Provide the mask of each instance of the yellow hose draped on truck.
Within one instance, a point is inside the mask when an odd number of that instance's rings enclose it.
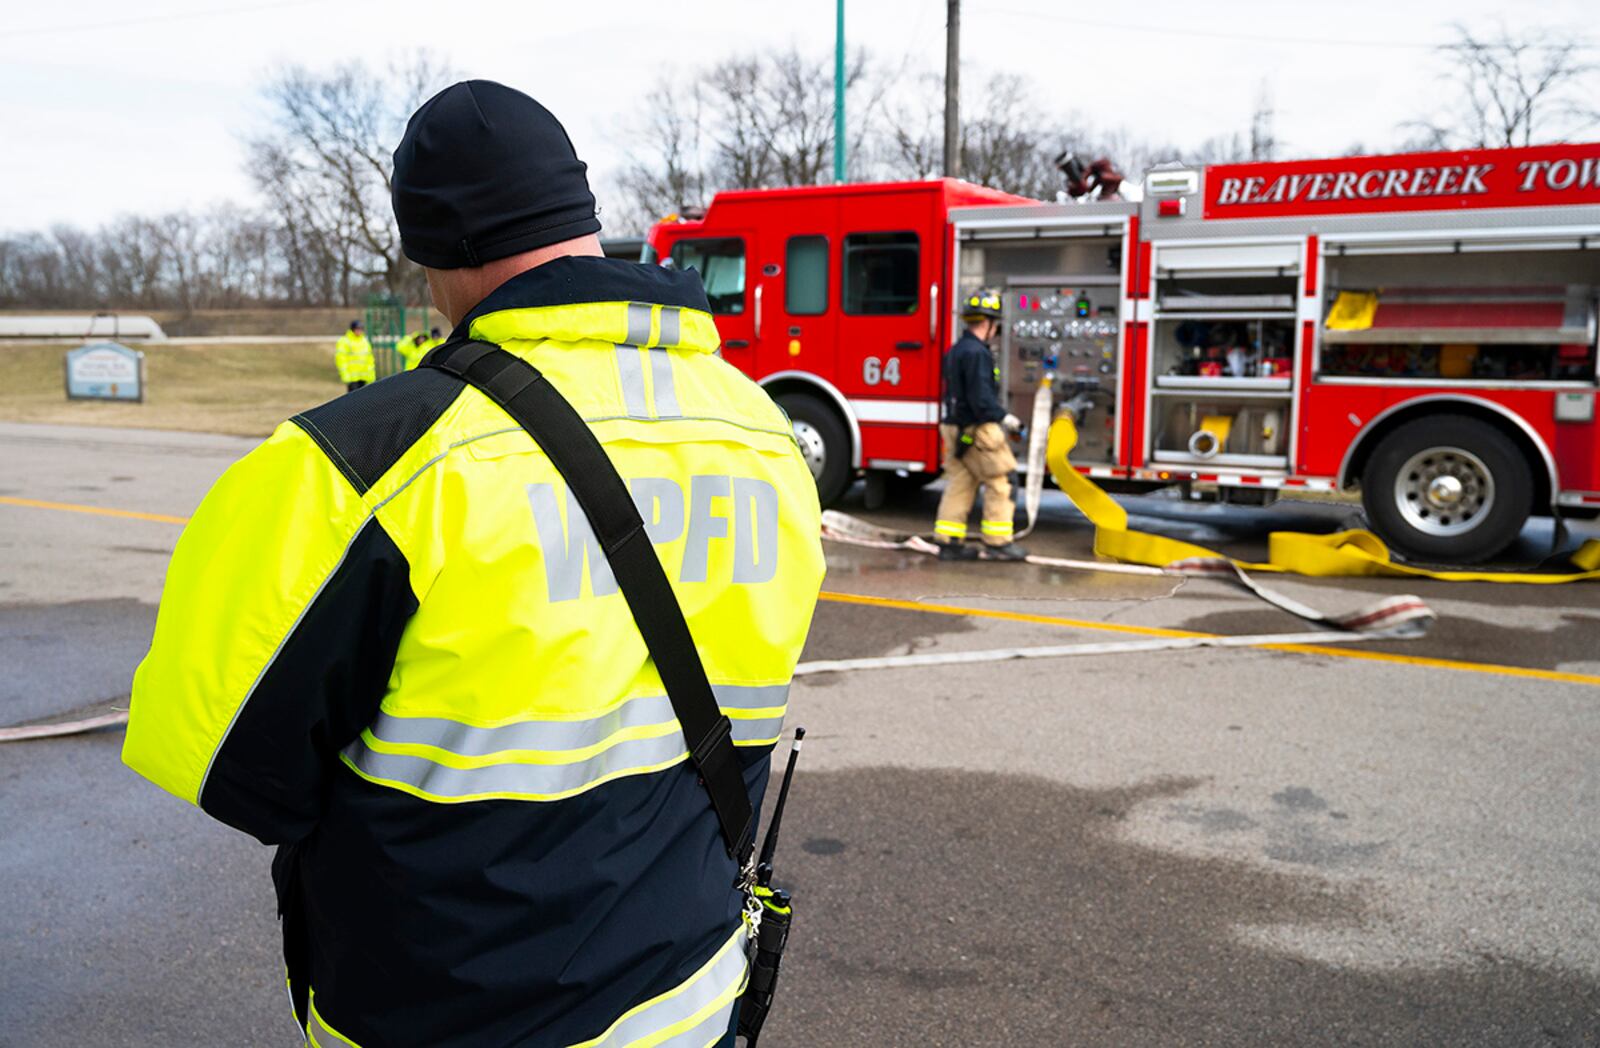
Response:
[[[1077,431],[1070,414],[1062,414],[1050,424],[1045,461],[1058,485],[1095,527],[1094,552],[1124,562],[1167,568],[1189,560],[1226,560],[1248,571],[1285,572],[1317,577],[1354,576],[1422,577],[1450,581],[1474,581],[1549,584],[1600,578],[1600,540],[1588,540],[1570,557],[1579,570],[1561,573],[1431,570],[1393,562],[1388,546],[1372,531],[1358,529],[1323,535],[1297,532],[1274,532],[1269,535],[1267,563],[1239,562],[1209,549],[1167,537],[1128,529],[1127,511],[1070,464],[1069,456],[1077,441]]]

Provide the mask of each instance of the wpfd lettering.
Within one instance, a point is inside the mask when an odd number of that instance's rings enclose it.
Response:
[[[635,477],[628,485],[652,544],[661,545],[685,538],[679,582],[708,582],[714,542],[731,542],[731,580],[742,585],[770,582],[777,573],[778,543],[778,496],[774,485],[758,479],[720,475],[694,475],[687,490],[668,478]],[[551,603],[580,598],[586,566],[590,592],[597,597],[619,592],[617,584],[588,520],[569,489],[565,494],[565,516],[561,512],[554,484],[528,484],[527,493],[542,551]]]

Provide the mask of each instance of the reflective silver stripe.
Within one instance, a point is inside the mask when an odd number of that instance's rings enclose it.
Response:
[[[577,792],[605,778],[669,764],[687,755],[682,731],[677,730],[659,737],[623,741],[581,761],[557,764],[500,763],[474,768],[457,768],[412,755],[380,752],[367,746],[365,734],[343,752],[359,771],[373,778],[406,785],[440,798],[466,799],[478,796],[507,794],[549,797]]]
[[[732,709],[759,709],[781,707],[787,705],[790,683],[767,685],[739,685],[713,684],[712,689],[720,707]]]
[[[681,413],[676,396],[673,372],[669,353],[663,349],[656,348],[649,350],[656,416],[660,418],[680,417]]]
[[[634,699],[600,717],[574,721],[524,721],[491,728],[476,727],[443,718],[395,716],[382,711],[370,727],[372,735],[384,743],[425,745],[472,757],[486,756],[498,752],[522,750],[545,751],[571,751],[598,745],[618,732],[632,728],[654,725],[672,726],[674,714],[669,699],[664,695]]]
[[[652,308],[649,304],[629,303],[627,307],[627,342],[639,346],[646,345],[649,340]]]
[[[738,1000],[732,1000],[710,1013],[697,1024],[662,1041],[653,1042],[652,1048],[705,1048],[719,1044],[732,1023],[732,1011]]]
[[[726,1031],[732,1017],[733,995],[746,978],[746,935],[743,926],[719,951],[712,960],[672,995],[649,1002],[623,1018],[600,1038],[582,1044],[579,1048],[623,1048],[657,1037],[673,1026],[692,1020],[702,1012],[711,1009],[689,1028],[652,1043],[662,1048],[701,1048],[715,1041],[714,1032]],[[714,1003],[726,995],[730,999],[713,1008]]]
[[[467,757],[481,757],[508,751],[577,751],[599,746],[622,730],[653,725],[676,728],[674,714],[667,695],[635,697],[601,716],[579,720],[525,720],[492,727],[473,726],[445,718],[398,716],[382,710],[368,729],[377,742],[398,745],[426,745]],[[779,708],[787,704],[789,684],[757,686],[713,685],[713,692],[720,707],[733,712]],[[735,740],[773,738],[778,731],[765,728],[782,722],[782,716],[733,720]],[[741,736],[741,724],[748,729]]]
[[[730,718],[734,743],[773,740],[781,734],[784,717],[780,715],[772,717],[750,719]]]
[[[661,311],[659,324],[660,330],[656,345],[667,346],[677,345],[680,340],[680,308],[675,306],[663,306]]]
[[[644,386],[643,364],[638,346],[620,343],[616,348],[616,353],[621,391],[628,416],[642,418],[650,418]]]

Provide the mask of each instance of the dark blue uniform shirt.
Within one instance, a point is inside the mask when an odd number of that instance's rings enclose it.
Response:
[[[1002,421],[1008,413],[1000,401],[998,371],[990,348],[967,329],[945,356],[943,366],[945,386],[942,421],[960,427]]]

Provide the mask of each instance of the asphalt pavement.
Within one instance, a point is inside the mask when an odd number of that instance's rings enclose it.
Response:
[[[1316,652],[1263,648],[1159,652],[809,674],[796,681],[789,720],[811,730],[780,853],[779,878],[797,891],[797,919],[780,998],[762,1045],[1600,1045],[1600,583],[1533,587],[1406,580],[1278,579],[1272,584],[1313,605],[1341,612],[1396,591],[1420,594],[1441,616],[1429,637]],[[0,748],[0,1045],[291,1044],[264,849],[158,792],[119,765],[119,730]],[[121,702],[149,634],[163,569],[182,517],[249,442],[193,435],[0,424],[0,498],[132,512],[132,517],[0,502],[0,726]],[[1300,622],[1223,583],[992,564],[943,564],[912,553],[829,546],[830,572],[805,659],[848,659],[1136,639],[1175,630],[1231,634],[1301,632]],[[1329,529],[1349,523],[1349,506],[1305,503],[1252,510],[1130,499],[1136,524],[1254,557],[1272,528]],[[1087,557],[1090,531],[1065,501],[1052,494],[1033,547],[1056,556]],[[937,491],[865,516],[892,526],[927,527]],[[1507,561],[1539,561],[1553,537],[1535,523]]]

